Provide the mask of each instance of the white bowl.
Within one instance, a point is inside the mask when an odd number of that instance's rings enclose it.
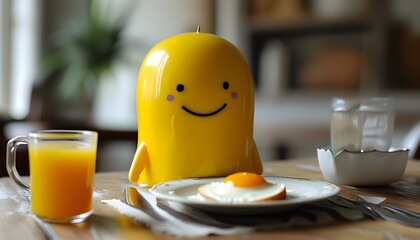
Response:
[[[397,149],[386,152],[373,150],[374,151],[362,152],[352,152],[345,150],[341,151],[335,157],[330,149],[317,149],[318,161],[322,174],[326,180],[333,183],[342,185],[363,186],[379,186],[388,184],[400,180],[404,173],[407,163],[409,149]]]

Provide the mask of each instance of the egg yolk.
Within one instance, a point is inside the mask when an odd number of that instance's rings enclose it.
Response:
[[[230,181],[231,182],[232,182],[235,187],[252,187],[259,186],[259,185],[267,183],[264,178],[259,175],[254,173],[244,172],[240,172],[238,173],[232,174],[226,177],[223,182],[226,183]]]

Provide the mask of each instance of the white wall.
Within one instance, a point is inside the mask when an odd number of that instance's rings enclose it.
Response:
[[[137,1],[133,14],[127,27],[127,36],[130,37],[142,39],[145,43],[145,45],[150,47],[154,45],[158,42],[172,35],[184,32],[195,32],[199,24],[202,32],[213,32],[213,18],[212,1],[206,0],[179,0],[175,1],[167,0],[155,0],[151,1],[145,0]]]
[[[5,81],[10,77],[10,60],[9,62],[10,54],[10,48],[9,46],[11,38],[5,36],[10,36],[10,12],[9,10],[11,5],[10,0],[2,0],[0,3],[0,36],[4,37],[0,37],[0,116],[8,116],[9,94],[9,81]]]
[[[0,14],[0,34],[1,38],[0,43],[0,113],[8,118],[23,119],[29,113],[30,95],[32,88],[32,84],[37,74],[37,66],[39,57],[40,23],[39,7],[40,5],[39,0],[2,0]]]
[[[249,59],[248,46],[248,35],[247,31],[248,26],[247,13],[247,1],[239,0],[215,0],[215,34],[216,34],[226,39],[235,45],[241,51],[245,58]]]

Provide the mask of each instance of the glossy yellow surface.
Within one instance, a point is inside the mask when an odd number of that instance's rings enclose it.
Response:
[[[129,181],[151,185],[165,181],[194,177],[203,177],[226,176],[232,173],[243,171],[262,173],[262,164],[253,137],[254,98],[252,77],[246,62],[237,48],[227,41],[215,35],[197,32],[180,34],[167,38],[153,47],[144,59],[139,73],[137,91],[138,137],[138,146],[129,173]]]

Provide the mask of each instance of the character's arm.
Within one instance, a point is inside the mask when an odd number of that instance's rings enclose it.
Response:
[[[252,159],[255,173],[260,174],[262,174],[263,170],[263,166],[259,155],[257,147],[255,143],[255,140],[253,140],[252,153]]]
[[[141,142],[137,148],[129,171],[128,178],[130,182],[136,183],[139,181],[140,175],[144,168],[147,161],[149,161],[149,156],[147,148],[145,142]]]

